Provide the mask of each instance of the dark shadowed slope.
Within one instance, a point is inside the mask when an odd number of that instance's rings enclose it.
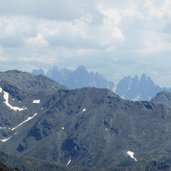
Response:
[[[87,88],[72,90],[67,90],[63,89],[57,89],[54,93],[50,94],[45,98],[42,93],[38,98],[30,96],[24,99],[21,104],[18,101],[14,104],[26,105],[29,109],[22,111],[14,111],[7,106],[4,102],[4,89],[0,94],[2,102],[0,105],[5,110],[5,114],[1,113],[2,118],[0,124],[2,125],[1,134],[2,137],[0,147],[1,151],[14,155],[25,161],[22,164],[25,170],[29,170],[27,166],[28,157],[37,169],[42,171],[43,161],[50,171],[54,167],[62,168],[65,170],[76,168],[81,171],[84,168],[92,170],[94,169],[115,170],[147,170],[151,171],[155,169],[158,170],[169,170],[171,162],[170,152],[171,150],[171,109],[164,105],[158,104],[154,102],[135,102],[124,100],[107,89]],[[8,163],[13,166],[18,166],[21,162],[15,162],[11,159],[12,163]],[[9,132],[5,132],[5,125],[7,120],[11,125],[7,124]],[[32,111],[32,115],[27,114],[27,110]],[[18,128],[13,125],[19,124]],[[10,116],[15,118],[10,120]],[[40,101],[33,102],[35,99]],[[34,158],[37,162],[33,163]],[[16,123],[12,120],[17,120]],[[17,118],[20,118],[18,122]],[[11,128],[15,128],[13,131]],[[16,165],[13,163],[19,163]],[[24,120],[21,119],[23,116]]]
[[[161,92],[157,94],[155,98],[152,99],[152,102],[159,104],[161,104],[165,105],[170,108],[171,108],[171,93],[165,92]]]

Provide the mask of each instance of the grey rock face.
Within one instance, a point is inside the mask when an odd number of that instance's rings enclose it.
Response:
[[[8,89],[7,86],[11,86],[12,87],[11,89],[13,90],[15,88],[23,92],[21,93],[26,93],[28,92],[33,95],[39,93],[44,92],[48,94],[51,94],[55,92],[60,89],[64,89],[64,86],[60,84],[59,84],[45,76],[40,75],[36,76],[32,76],[34,75],[28,73],[15,70],[10,71],[2,72],[0,74],[0,86],[5,89]],[[46,90],[46,91],[43,90],[47,89]]]
[[[171,106],[171,93],[169,93],[164,91],[159,93],[158,93],[155,98],[152,99],[152,102],[159,104],[165,105],[166,106],[170,108]]]
[[[49,170],[53,170],[57,168],[66,170],[70,168],[74,168],[80,170],[84,170],[80,168],[90,169],[119,170],[150,170],[150,168],[157,170],[170,169],[170,156],[169,152],[171,149],[171,110],[168,106],[159,104],[156,102],[135,102],[122,99],[111,91],[106,89],[86,88],[71,90],[67,90],[60,85],[44,77],[34,77],[29,74],[16,71],[11,71],[6,73],[2,73],[1,79],[3,91],[9,92],[9,103],[13,106],[17,106],[21,107],[24,105],[29,109],[22,111],[15,111],[10,109],[4,102],[3,93],[0,93],[1,102],[0,107],[4,112],[0,113],[1,120],[0,121],[1,127],[6,127],[13,128],[19,125],[16,129],[0,130],[1,140],[9,138],[8,140],[0,142],[0,151],[11,154],[11,157],[6,157],[7,163],[12,166],[21,166],[21,161],[24,166],[20,167],[28,171],[28,162],[32,170],[37,167],[37,170],[42,170],[42,166]],[[134,153],[134,158],[127,154],[129,152]],[[33,103],[33,101],[40,99],[40,103]],[[21,97],[21,104],[16,97]],[[5,89],[5,85],[8,85],[9,89]],[[12,101],[13,95],[16,100]],[[5,80],[9,84],[4,84]],[[52,85],[56,87],[55,89],[51,87]],[[142,77],[143,81],[147,79]],[[43,90],[44,94],[39,92]],[[38,114],[33,117],[34,113]],[[31,120],[27,120],[29,116]]]
[[[135,101],[142,100],[146,100],[148,101],[155,97],[157,93],[161,92],[163,89],[156,85],[154,83],[151,78],[143,74],[139,79],[138,76],[133,77],[133,78],[129,76],[124,78],[117,84],[116,89],[116,94],[117,94],[123,98],[126,99]]]
[[[41,110],[40,108],[41,104],[45,101],[47,97],[61,89],[65,89],[65,87],[55,82],[44,76],[34,76],[28,73],[23,72],[15,70],[11,71],[3,72],[0,73],[0,90],[1,88],[0,95],[0,109],[1,107],[0,114],[0,143],[1,143],[11,137],[15,134],[17,129],[20,129],[20,124],[22,125],[24,121],[24,123],[30,120],[37,113]]]
[[[107,81],[101,74],[93,72],[88,72],[86,68],[83,66],[79,66],[76,70],[72,71],[73,70],[63,69],[60,70],[56,67],[54,67],[47,72],[47,76],[52,79],[66,86],[67,88],[72,89],[87,87],[105,88],[112,89],[114,88],[114,83],[110,81]],[[42,74],[38,71],[40,70],[35,70],[32,73],[37,75]]]
[[[118,84],[114,84],[114,83],[105,79],[101,74],[92,72],[88,72],[86,68],[83,66],[79,66],[76,70],[72,71],[67,69],[64,69],[60,70],[56,67],[51,68],[46,75],[50,78],[64,85],[70,89],[73,89],[87,87],[106,88],[111,90],[117,94],[121,97],[128,100],[138,101],[139,100],[144,100],[149,101],[156,96],[156,94],[164,90],[167,91],[171,91],[165,88],[162,88],[156,85],[150,77],[144,74],[139,78],[137,75],[134,77],[129,76],[125,77],[118,82]],[[34,70],[33,73],[35,75],[43,74],[45,73],[41,70]]]
[[[157,100],[154,99],[150,102],[135,102],[121,99],[119,96],[106,89],[86,88],[71,90],[67,90],[59,84],[43,76],[36,76],[18,71],[9,71],[0,74],[0,86],[2,90],[0,93],[0,150],[8,154],[0,153],[0,161],[3,161],[13,168],[16,167],[26,170],[41,170],[44,168],[47,170],[53,170],[57,169],[62,170],[72,169],[79,170],[97,170],[101,169],[106,170],[170,170],[171,166],[170,158],[171,142],[171,118],[170,95],[166,94]],[[4,92],[9,93],[8,103],[5,103]],[[20,111],[16,111],[14,107],[22,108],[27,106],[27,110]],[[145,82],[149,79],[142,75],[141,81]],[[167,105],[159,103],[164,102],[166,98]],[[128,152],[135,155],[131,157]],[[84,74],[85,69],[81,69]]]

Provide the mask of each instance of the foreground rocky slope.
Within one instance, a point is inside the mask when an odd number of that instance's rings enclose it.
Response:
[[[7,166],[0,162],[0,171],[17,171],[18,169],[17,168],[15,169],[8,168]]]
[[[165,105],[166,106],[170,108],[171,108],[171,93],[165,92],[166,91],[162,92],[161,92],[157,94],[155,98],[152,99],[152,102],[159,104]]]
[[[43,76],[41,84],[47,83],[47,90],[45,86],[43,90],[40,94],[41,86],[37,88],[32,79],[31,81],[34,91],[31,91],[24,86],[19,88],[20,91],[16,91],[15,96],[10,92],[13,92],[13,83],[8,83],[9,89],[5,89],[5,85],[1,84],[2,90],[0,94],[1,98],[0,106],[5,112],[1,112],[1,136],[0,151],[6,152],[1,154],[0,161],[4,161],[8,166],[17,167],[21,170],[40,170],[44,169],[49,170],[124,170],[169,170],[171,166],[171,157],[170,153],[171,149],[171,109],[164,104],[160,104],[155,101],[149,102],[135,102],[124,100],[107,89],[85,88],[73,90],[68,90],[56,83],[52,82]],[[4,92],[9,92],[9,99],[15,98],[15,103],[11,100],[5,103]],[[24,111],[14,110],[14,105],[24,108],[23,105],[27,107]],[[21,75],[25,78],[25,73],[15,71],[16,80]],[[21,102],[16,98],[19,94],[23,98]],[[26,86],[30,79],[30,75],[25,81]],[[21,83],[16,83],[15,87],[19,87]],[[33,77],[37,81],[40,77]],[[28,94],[28,96],[22,96],[24,94]],[[29,114],[31,110],[32,115]],[[12,106],[7,105],[8,103]]]
[[[22,125],[35,117],[41,109],[40,107],[42,103],[46,100],[47,97],[61,89],[66,89],[62,85],[58,84],[55,82],[46,77],[42,76],[35,76],[35,77],[30,74],[27,73],[14,70],[14,71],[1,72],[0,75],[0,109],[1,107],[0,114],[0,142],[5,142],[14,135],[18,134],[17,133],[17,129],[19,129]]]

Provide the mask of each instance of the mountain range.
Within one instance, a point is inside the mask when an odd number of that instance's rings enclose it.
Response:
[[[83,66],[79,66],[79,67],[72,71],[73,70],[65,69],[61,69],[61,70],[56,67],[50,68],[46,74],[42,69],[37,70],[33,70],[32,73],[34,75],[45,75],[50,78],[66,86],[67,88],[72,89],[87,87],[106,88],[111,90],[118,95],[124,99],[136,101],[140,100],[144,100],[149,101],[156,96],[158,92],[166,91],[170,92],[170,89],[164,88],[162,88],[155,84],[153,80],[148,76],[146,74],[142,74],[139,78],[136,74],[134,77],[128,76],[123,77],[118,83],[115,83],[111,81],[106,80],[103,75],[96,72],[90,72]]]
[[[161,92],[165,90],[166,92],[166,89],[164,88],[162,88],[156,85],[155,84],[151,78],[145,74],[141,74],[143,75],[139,78],[137,75],[135,77],[131,77],[129,76],[125,77],[121,80],[117,84],[115,93],[121,96],[122,98],[131,100],[135,101],[142,100],[148,100],[148,101],[155,97],[157,94],[157,93]]]
[[[114,88],[114,84],[112,81],[108,81],[100,74],[96,72],[88,72],[86,68],[84,66],[80,66],[74,70],[65,69],[61,69],[61,70],[56,67],[54,67],[48,70],[49,71],[45,74],[45,72],[41,69],[37,70],[33,70],[32,73],[34,75],[45,75],[48,77],[66,86],[67,88],[72,89],[87,87],[106,88],[112,89]]]
[[[17,168],[22,171],[41,171],[46,170],[50,171],[61,170],[77,170],[81,171],[86,170],[107,170],[132,171],[143,170],[150,171],[171,170],[171,159],[170,155],[171,147],[170,140],[171,142],[171,93],[162,92],[150,101],[135,101],[124,100],[110,90],[106,89],[89,87],[70,90],[64,86],[42,75],[37,76],[24,72],[14,70],[0,73],[0,131],[0,161],[12,168]]]

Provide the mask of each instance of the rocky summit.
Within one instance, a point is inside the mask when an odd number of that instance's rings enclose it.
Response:
[[[86,66],[78,66],[75,70],[63,69],[59,69],[56,67],[50,68],[46,74],[43,69],[33,70],[32,73],[34,75],[45,75],[50,78],[64,85],[69,89],[74,89],[88,87],[104,88],[112,90],[115,93],[124,99],[128,100],[137,101],[143,101],[141,100],[149,101],[155,97],[156,95],[162,91],[171,92],[171,89],[158,86],[155,83],[150,77],[145,74],[140,75],[142,76],[135,75],[134,77],[130,76],[129,75],[124,77],[119,81],[116,83],[106,80],[102,74],[93,71],[89,72],[85,67]]]
[[[0,161],[12,168],[17,168],[22,171],[35,171],[77,170],[111,170],[124,171],[128,170],[133,171],[144,171],[171,170],[171,112],[169,100],[167,97],[167,103],[159,103],[158,98],[149,102],[145,101],[131,101],[122,99],[111,91],[107,89],[87,88],[68,90],[60,84],[44,76],[33,76],[27,73],[18,71],[8,71],[0,73],[0,145]]]

